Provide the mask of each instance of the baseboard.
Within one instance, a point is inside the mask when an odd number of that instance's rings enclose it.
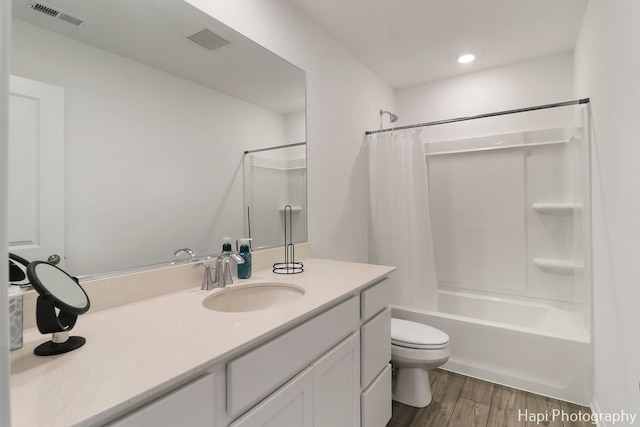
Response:
[[[596,398],[594,397],[590,406],[592,413],[597,415],[596,420],[596,424],[594,424],[598,427],[608,427],[607,425],[600,415],[601,414],[601,410]]]

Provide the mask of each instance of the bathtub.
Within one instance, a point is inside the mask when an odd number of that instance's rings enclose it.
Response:
[[[392,304],[392,316],[433,326],[447,333],[450,338],[451,359],[441,368],[469,376],[582,405],[589,406],[592,398],[592,353],[590,336],[580,313],[547,305],[465,293],[439,290],[439,312]]]

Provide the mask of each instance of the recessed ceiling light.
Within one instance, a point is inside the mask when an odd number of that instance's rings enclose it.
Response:
[[[458,62],[463,64],[468,63],[469,63],[475,60],[475,55],[471,54],[466,54],[462,55],[458,58]]]

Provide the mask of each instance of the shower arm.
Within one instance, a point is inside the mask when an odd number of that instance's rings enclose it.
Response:
[[[392,123],[396,122],[399,118],[399,116],[389,111],[380,109],[379,111],[380,117],[380,130],[384,129],[383,128],[382,118],[384,114],[388,114],[389,115],[390,123]]]

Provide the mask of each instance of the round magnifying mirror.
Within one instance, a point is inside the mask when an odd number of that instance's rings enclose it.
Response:
[[[70,276],[65,272],[57,267],[46,262],[37,261],[30,264],[27,269],[27,273],[33,287],[41,294],[50,294],[56,299],[56,308],[78,315],[84,313],[89,309],[90,303],[86,293],[74,278]]]
[[[44,334],[53,333],[52,340],[42,344],[34,349],[34,354],[42,356],[49,356],[68,352],[80,347],[86,342],[85,338],[76,336],[69,337],[69,331],[74,327],[78,315],[87,312],[90,306],[89,298],[76,279],[70,276],[58,267],[42,261],[34,261],[27,266],[27,275],[33,287],[39,294],[36,307],[36,318],[39,331]]]

